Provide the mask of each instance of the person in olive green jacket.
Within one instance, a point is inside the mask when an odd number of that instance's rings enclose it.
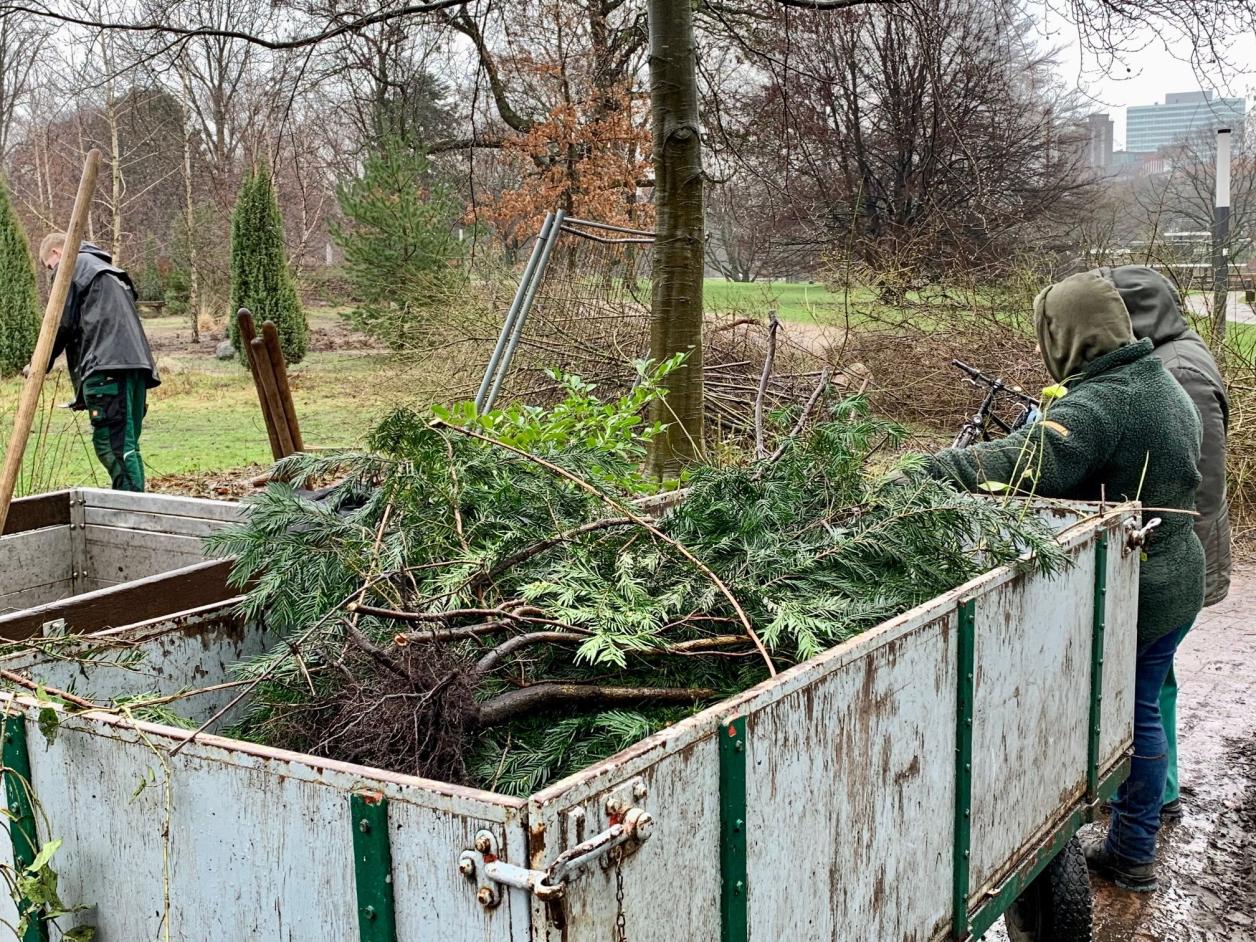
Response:
[[[1039,421],[1005,438],[964,449],[948,449],[924,460],[925,473],[972,490],[1008,490],[1050,497],[1093,501],[1139,499],[1163,522],[1150,533],[1140,573],[1133,755],[1130,774],[1113,802],[1109,833],[1082,842],[1091,869],[1129,889],[1147,892],[1156,888],[1154,858],[1167,770],[1166,743],[1158,699],[1179,642],[1203,605],[1204,552],[1193,526],[1201,437],[1201,420],[1186,393],[1154,356],[1152,340],[1135,341],[1128,313],[1116,286],[1094,272],[1070,277],[1042,291],[1034,303],[1035,325],[1043,359],[1051,376],[1067,390],[1061,398],[1050,399]]]
[[[1223,601],[1229,592],[1231,572],[1231,538],[1226,485],[1227,437],[1230,405],[1217,364],[1204,340],[1186,324],[1175,286],[1160,273],[1146,266],[1130,266],[1096,270],[1116,286],[1130,315],[1135,338],[1149,338],[1156,347],[1153,352],[1188,394],[1202,421],[1203,435],[1199,468],[1202,479],[1197,495],[1196,533],[1203,545],[1206,559],[1205,608]],[[1168,773],[1161,819],[1166,822],[1182,817],[1177,768],[1176,703],[1178,690],[1175,674],[1171,669],[1160,697],[1161,714],[1168,742]]]

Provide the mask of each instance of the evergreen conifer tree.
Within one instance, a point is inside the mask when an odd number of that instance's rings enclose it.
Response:
[[[285,360],[291,364],[300,362],[308,350],[308,326],[304,310],[299,302],[294,281],[285,257],[282,221],[270,175],[264,168],[260,168],[243,183],[237,199],[232,222],[231,257],[231,311],[230,328],[232,342],[243,358],[235,312],[242,307],[248,308],[259,326],[266,320],[273,321],[277,328]]]
[[[36,277],[25,232],[11,204],[5,184],[0,179],[0,376],[8,376],[18,372],[27,365],[34,350],[40,329],[40,316]]]
[[[458,260],[461,253],[455,227],[460,208],[448,189],[433,172],[424,153],[395,136],[385,140],[367,156],[361,174],[338,187],[337,196],[346,223],[333,227],[333,237],[344,253],[344,267],[356,305],[350,316],[356,325],[396,348],[418,338],[435,320],[447,318],[449,293],[462,275]]]

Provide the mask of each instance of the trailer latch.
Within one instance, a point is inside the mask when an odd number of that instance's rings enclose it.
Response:
[[[1161,525],[1162,521],[1158,516],[1151,519],[1140,528],[1135,520],[1129,520],[1126,524],[1126,540],[1125,547],[1126,555],[1131,552],[1143,549],[1147,544],[1151,531]]]
[[[483,829],[476,834],[474,848],[460,853],[458,869],[468,881],[479,883],[477,899],[485,908],[492,908],[500,904],[502,896],[497,887],[504,886],[525,890],[543,901],[555,900],[563,895],[568,879],[587,866],[619,848],[644,843],[653,834],[654,820],[650,814],[639,808],[631,808],[623,814],[622,819],[606,830],[572,847],[558,856],[546,870],[533,870],[499,860],[499,842],[492,832]]]

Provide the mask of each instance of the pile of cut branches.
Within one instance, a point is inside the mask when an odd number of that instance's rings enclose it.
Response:
[[[1063,559],[1047,527],[1014,503],[972,497],[935,482],[894,483],[888,455],[903,436],[901,428],[870,416],[859,398],[828,405],[807,429],[797,409],[772,415],[777,431],[768,457],[696,467],[686,479],[683,499],[671,502],[639,474],[645,444],[656,432],[638,418],[675,364],[640,365],[637,385],[618,401],[604,402],[579,378],[560,376],[567,398],[551,409],[519,407],[478,417],[470,407],[424,415],[398,410],[375,429],[364,452],[288,459],[287,480],[335,477],[340,483],[319,502],[277,483],[251,502],[246,521],[214,539],[218,553],[237,557],[233,579],[248,590],[246,608],[286,640],[242,669],[257,680],[249,716],[235,733],[280,747],[519,794],[609,754],[662,726],[834,645],[999,564],[1016,561],[1050,570]]]

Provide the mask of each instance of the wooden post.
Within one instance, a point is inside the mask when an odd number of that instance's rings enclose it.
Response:
[[[100,151],[93,149],[87,154],[62,253],[48,301],[30,367],[30,373],[24,385],[19,402],[0,480],[0,532],[2,532],[14,494],[53,346],[74,273],[76,261],[85,230],[100,163]]]
[[[252,342],[256,337],[255,327],[252,314],[247,308],[241,308],[237,313],[240,340],[249,366],[257,393],[271,449],[273,459],[278,460],[284,456],[278,434],[276,418],[271,413]]]
[[[284,359],[276,325],[270,321],[265,321],[262,326],[263,338],[272,369],[290,438],[296,451],[301,452],[305,450],[294,402],[292,396]]]
[[[264,393],[264,397],[271,415],[274,419],[275,431],[279,442],[280,458],[293,454],[295,450],[284,416],[284,411],[279,396],[276,380],[263,337],[254,337],[250,342],[260,384],[260,390]]]

